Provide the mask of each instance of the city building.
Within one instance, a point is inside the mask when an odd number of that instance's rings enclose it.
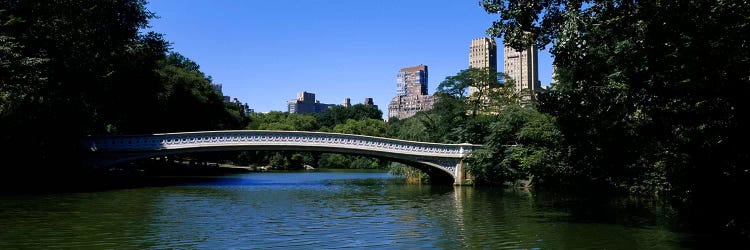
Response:
[[[233,98],[229,103],[237,106],[240,107],[241,111],[245,116],[249,116],[250,114],[254,113],[254,109],[249,108],[249,106],[247,103],[243,103],[237,98]]]
[[[388,117],[396,117],[400,119],[411,117],[420,111],[424,111],[432,109],[434,101],[434,97],[427,92],[428,84],[428,69],[426,65],[419,65],[417,66],[404,68],[399,71],[397,75],[397,95],[391,101],[389,105]]]
[[[344,98],[344,100],[342,102],[342,106],[347,108],[350,107],[351,107],[351,99],[349,98]]]
[[[541,81],[539,81],[538,70],[538,52],[536,48],[532,46],[522,51],[517,51],[509,46],[504,46],[504,73],[508,75],[515,83],[516,92],[520,93],[524,100],[534,99],[533,93],[541,89]]]
[[[214,91],[218,93],[223,96],[222,88],[222,84],[218,83],[210,83],[210,84]]]
[[[497,72],[497,47],[495,42],[493,38],[485,38],[476,38],[471,41],[470,49],[469,54],[469,68],[489,68],[490,72]],[[471,95],[478,90],[474,87],[469,87],[469,95]]]
[[[402,68],[399,72],[397,76],[397,96],[418,95],[427,95],[428,77],[428,69],[426,65],[419,65],[415,66],[406,68]]]
[[[222,91],[222,84],[218,83],[210,83],[211,86],[214,91],[223,97],[224,102],[228,102],[227,103],[231,101],[231,97],[227,95],[224,95]]]
[[[379,110],[379,109],[378,105],[375,105],[374,102],[373,98],[365,98],[364,103],[362,103],[366,106],[373,106],[374,108]]]
[[[321,103],[315,99],[315,94],[307,92],[299,92],[296,99],[288,101],[288,112],[291,113],[305,114],[314,113],[319,113],[328,108],[334,106],[334,104],[327,104]]]
[[[243,103],[237,98],[231,98],[231,97],[227,95],[223,95],[222,88],[222,84],[218,83],[210,83],[211,86],[214,91],[218,94],[222,96],[225,103],[228,103],[240,107],[241,111],[245,116],[249,116],[252,113],[254,113],[254,110],[250,108],[248,104],[247,103]]]

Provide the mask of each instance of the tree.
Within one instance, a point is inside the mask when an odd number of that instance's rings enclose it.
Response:
[[[113,109],[109,97],[117,96],[112,91],[122,84],[154,79],[152,71],[157,63],[133,59],[151,58],[166,51],[166,43],[156,34],[139,34],[139,30],[146,27],[148,19],[154,16],[145,9],[145,1],[135,0],[107,1],[79,0],[57,1],[44,0],[40,1],[0,1],[0,100],[0,149],[8,162],[22,162],[33,167],[35,175],[42,172],[61,179],[60,174],[68,175],[77,170],[84,171],[79,166],[78,140],[83,136],[105,131],[110,118],[107,111]],[[128,66],[143,62],[137,71]],[[3,171],[24,171],[21,167]],[[60,164],[70,167],[51,167]]]
[[[348,157],[345,155],[339,154],[335,154],[323,153],[318,161],[318,165],[320,168],[341,169],[349,169],[352,157]]]
[[[244,115],[240,110],[231,108],[234,104],[225,102],[222,95],[213,89],[210,78],[200,71],[197,63],[177,53],[170,53],[163,61],[159,74],[162,79],[162,90],[158,97],[165,109],[160,115],[161,123],[157,129],[165,131],[186,131],[209,130],[236,129],[245,127]]]
[[[273,111],[266,114],[260,113],[256,113],[251,117],[251,121],[247,128],[249,129],[268,130],[306,131],[317,131],[320,127],[315,116],[308,114],[299,114]]]
[[[241,111],[228,105],[210,86],[211,79],[199,71],[198,64],[176,53],[169,54],[169,46],[160,33],[141,33],[153,15],[145,9],[145,0],[63,0],[17,1],[0,1],[0,151],[9,156],[5,161],[20,162],[32,167],[3,169],[21,172],[10,176],[29,174],[36,180],[40,172],[57,181],[68,181],[77,184],[76,180],[89,174],[79,142],[84,136],[100,134],[166,132],[242,128],[248,120]]]
[[[566,155],[561,147],[563,142],[559,131],[556,126],[554,118],[548,115],[540,113],[531,107],[523,107],[516,105],[500,113],[497,120],[491,123],[488,134],[482,148],[472,153],[471,157],[467,161],[469,170],[475,178],[475,183],[489,185],[501,185],[518,180],[534,180],[529,185],[539,183],[545,185],[558,184],[562,181],[567,181],[573,168],[566,164]]]
[[[540,111],[555,116],[570,154],[571,164],[580,170],[577,175],[620,191],[666,194],[683,201],[707,205],[711,207],[697,206],[696,210],[711,208],[719,211],[695,213],[720,214],[714,225],[738,225],[748,231],[750,220],[744,213],[749,207],[732,204],[733,197],[724,197],[722,190],[750,190],[750,172],[747,164],[750,134],[747,130],[750,100],[747,96],[750,85],[750,25],[745,17],[750,16],[750,1],[627,1],[605,0],[568,1],[562,0],[530,1],[484,0],[482,4],[488,13],[499,13],[499,18],[487,32],[503,38],[506,44],[516,48],[523,48],[533,44],[541,48],[551,44],[557,70],[557,83],[548,94],[540,96]]]
[[[380,137],[385,135],[386,127],[385,123],[381,120],[367,118],[360,120],[355,120],[351,119],[347,120],[344,124],[339,124],[335,126],[332,130],[332,132],[341,133],[363,135],[372,136],[376,136]]]
[[[449,76],[439,84],[437,91],[446,95],[465,102],[468,106],[470,115],[475,116],[481,112],[499,112],[505,107],[518,102],[519,98],[513,87],[513,81],[506,77],[502,73],[494,72],[488,68],[469,68],[458,72],[455,76]],[[469,89],[474,89],[473,93],[469,93]],[[505,82],[502,81],[505,77]]]
[[[386,137],[399,139],[406,140],[428,142],[435,142],[427,132],[427,129],[423,123],[419,119],[415,119],[415,117],[411,117],[406,119],[400,119],[393,117],[389,119],[387,124]],[[418,117],[423,114],[417,114]]]
[[[281,169],[289,169],[291,165],[289,158],[284,154],[286,153],[277,152],[273,152],[275,153],[271,153],[269,158],[268,159],[268,164],[274,168]]]
[[[382,120],[382,111],[371,105],[357,104],[350,107],[338,106],[334,106],[321,112],[316,116],[319,124],[324,127],[332,128],[338,124],[346,123],[350,119],[356,120],[371,119]]]

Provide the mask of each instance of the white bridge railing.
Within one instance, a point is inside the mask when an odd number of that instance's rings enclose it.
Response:
[[[367,136],[317,132],[237,130],[235,131],[216,131],[173,133],[142,135],[128,135],[91,137],[84,140],[84,145],[93,152],[106,152],[174,150],[205,147],[280,146],[336,148],[342,149],[365,150],[394,154],[407,155],[421,157],[435,157],[460,159],[481,145],[463,144],[445,144],[418,142]]]

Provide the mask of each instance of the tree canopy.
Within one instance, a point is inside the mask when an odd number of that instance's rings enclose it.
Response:
[[[750,49],[750,1],[692,1],[552,0],[532,1],[510,0],[485,0],[480,3],[488,13],[499,14],[499,18],[487,31],[494,36],[502,37],[506,44],[519,49],[533,44],[542,49],[549,45],[556,69],[556,83],[549,92],[539,96],[539,111],[554,116],[569,156],[570,164],[577,170],[570,173],[573,177],[625,192],[665,194],[683,201],[711,203],[706,201],[726,202],[732,198],[721,198],[722,190],[749,190],[750,176],[748,165],[748,117],[750,105]],[[747,229],[748,220],[734,203],[719,213],[726,216],[725,221],[742,221]]]
[[[11,158],[4,160],[42,168],[53,177],[56,173],[77,174],[76,170],[81,170],[79,140],[85,136],[106,133],[143,133],[240,128],[247,122],[242,111],[223,101],[222,97],[211,88],[211,79],[199,71],[198,64],[170,50],[168,42],[159,33],[142,33],[153,13],[146,11],[144,0],[113,0],[17,1],[0,1],[0,96],[0,151]],[[22,167],[3,170],[24,172]],[[53,167],[56,163],[67,167]]]
[[[351,119],[355,120],[370,119],[382,120],[383,113],[376,106],[360,104],[356,104],[349,107],[340,106],[338,105],[329,108],[316,115],[319,123],[323,126],[331,128],[339,124],[343,124],[347,122],[347,120]]]

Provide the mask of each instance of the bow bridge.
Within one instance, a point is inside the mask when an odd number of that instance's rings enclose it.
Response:
[[[135,135],[100,136],[90,137],[83,140],[84,145],[91,153],[91,164],[98,167],[153,157],[184,153],[237,150],[302,151],[312,151],[361,155],[387,159],[407,164],[420,169],[428,174],[435,183],[451,182],[457,185],[464,185],[466,178],[462,160],[467,154],[482,145],[462,144],[445,144],[418,142],[368,136],[346,134],[315,132],[238,130],[236,131],[212,131]]]

